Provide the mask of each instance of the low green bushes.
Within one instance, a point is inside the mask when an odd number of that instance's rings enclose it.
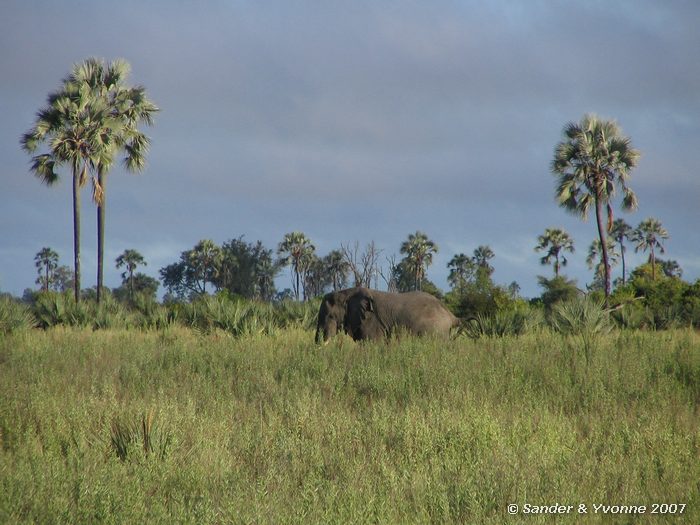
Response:
[[[38,324],[36,319],[30,308],[20,302],[3,296],[0,300],[0,334],[9,334],[15,331],[28,329],[36,327]]]

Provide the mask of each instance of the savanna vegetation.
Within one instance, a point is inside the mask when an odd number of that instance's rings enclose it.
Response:
[[[17,331],[0,339],[0,518],[3,523],[519,523],[545,523],[544,516],[508,516],[507,504],[619,504],[686,503],[683,516],[608,516],[612,523],[694,523],[700,520],[700,438],[697,407],[700,400],[700,335],[688,329],[653,332],[605,329],[598,310],[563,313],[553,329],[529,330],[525,335],[443,341],[410,338],[360,345],[343,336],[320,349],[310,345],[312,334],[300,322],[266,336],[253,331],[238,337],[217,329],[207,334],[175,326],[154,330],[101,330],[59,327],[47,330]],[[570,515],[560,521],[580,524],[582,517]]]
[[[440,246],[419,230],[398,245],[398,258],[371,242],[342,244],[324,255],[304,232],[288,232],[274,249],[240,236],[220,244],[205,238],[158,270],[159,280],[143,272],[149,261],[136,250],[127,247],[113,262],[122,284],[111,290],[104,286],[106,176],[120,155],[128,170],[143,170],[149,141],[138,126],[151,125],[158,109],[142,87],[127,86],[128,64],[90,59],[78,65],[49,98],[20,144],[32,156],[31,171],[50,186],[65,168],[72,178],[74,258],[71,270],[48,245],[36,253],[37,289],[27,289],[22,298],[0,295],[0,523],[540,523],[545,516],[508,516],[507,504],[685,504],[679,523],[700,523],[700,281],[687,282],[677,261],[661,259],[669,234],[658,219],[650,216],[634,228],[614,215],[618,195],[622,211],[639,207],[629,182],[640,155],[616,123],[590,115],[566,126],[551,163],[557,204],[579,217],[595,214],[595,238],[584,255],[593,275],[590,284],[581,285],[564,274],[568,261],[577,255],[575,238],[556,225],[533,237],[533,252],[553,275],[537,277],[543,293],[534,299],[521,297],[519,283],[499,284],[494,281],[494,252],[488,244],[451,256],[446,292],[429,279],[428,271]],[[438,296],[465,324],[451,341],[402,337],[360,345],[342,334],[322,348],[312,342],[320,298],[325,292],[356,285],[398,291],[420,290]],[[90,179],[99,230],[96,286],[80,286],[80,192]],[[629,269],[625,256],[628,247],[649,255],[646,263]],[[279,273],[289,266],[291,287],[277,290]],[[611,522],[634,523],[640,516],[609,516]],[[668,522],[669,516],[645,515],[644,523]],[[561,521],[577,523],[583,518],[574,513]]]

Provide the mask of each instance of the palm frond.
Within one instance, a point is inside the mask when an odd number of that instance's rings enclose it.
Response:
[[[50,186],[57,182],[59,178],[55,171],[56,161],[50,154],[43,154],[33,157],[32,160],[31,169],[40,180],[45,184]]]
[[[635,211],[638,207],[638,200],[636,195],[630,188],[624,187],[624,195],[622,203],[623,210],[628,211]]]
[[[92,183],[92,197],[94,203],[100,206],[104,203],[104,193],[103,189],[98,180],[94,175],[91,179]]]

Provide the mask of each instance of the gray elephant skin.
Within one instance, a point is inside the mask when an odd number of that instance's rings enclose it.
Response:
[[[431,334],[446,337],[450,335],[451,330],[460,326],[460,322],[435,296],[422,292],[389,293],[357,287],[326,294],[320,306],[316,334],[316,342],[326,341],[340,331],[347,332],[355,341],[378,339],[389,336],[393,333],[404,330],[415,335],[424,335]]]

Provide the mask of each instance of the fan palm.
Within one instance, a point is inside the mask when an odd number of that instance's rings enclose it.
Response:
[[[463,253],[453,255],[447,266],[450,271],[448,277],[448,281],[453,288],[454,289],[463,289],[467,282],[474,276],[476,269],[476,264],[472,258]]]
[[[539,236],[537,245],[535,251],[543,251],[547,250],[546,254],[540,259],[541,265],[546,265],[553,261],[555,277],[559,277],[560,266],[566,266],[568,261],[562,252],[574,253],[574,245],[573,240],[565,230],[557,228],[547,228],[544,234]]]
[[[130,66],[128,62],[118,59],[106,65],[103,61],[95,58],[89,58],[75,68],[68,80],[107,108],[110,119],[106,121],[102,133],[109,138],[107,142],[107,149],[96,164],[96,175],[93,179],[93,199],[97,206],[97,231],[98,239],[97,268],[97,301],[100,301],[103,283],[106,191],[106,178],[119,151],[123,151],[125,155],[123,162],[129,172],[139,172],[145,167],[145,157],[151,141],[136,127],[142,122],[150,126],[153,122],[153,114],[159,110],[146,96],[144,86],[128,87],[125,83],[130,71]]]
[[[304,233],[295,231],[285,235],[282,241],[279,243],[277,253],[281,256],[281,263],[285,265],[291,265],[293,274],[293,291],[297,302],[300,297],[301,278],[310,262],[315,251],[315,247]]]
[[[610,232],[612,238],[619,244],[620,250],[620,254],[622,265],[622,284],[626,284],[626,265],[625,256],[626,248],[624,244],[625,239],[629,240],[632,233],[632,227],[623,220],[625,219],[615,219],[612,225],[612,228]]]
[[[50,186],[58,182],[59,178],[56,169],[63,165],[68,165],[72,174],[73,228],[74,250],[74,293],[76,303],[80,300],[81,267],[80,260],[80,190],[87,181],[89,171],[106,158],[111,136],[104,130],[114,124],[110,113],[103,100],[96,99],[85,89],[69,79],[64,80],[60,89],[49,94],[46,106],[38,112],[34,126],[21,137],[21,147],[29,153],[35,153],[41,144],[48,145],[48,151],[32,157],[31,171],[44,183]]]
[[[631,171],[636,166],[640,153],[632,147],[630,139],[623,136],[620,127],[613,121],[602,120],[594,115],[585,115],[579,123],[569,123],[563,130],[565,139],[556,146],[551,170],[558,179],[555,197],[564,209],[585,219],[590,209],[594,207],[602,255],[604,274],[604,286],[606,301],[610,294],[610,267],[608,253],[607,232],[611,230],[613,222],[613,213],[612,202],[617,190],[623,193],[622,207],[625,211],[637,208],[637,200],[633,191],[626,185]],[[607,211],[607,229],[604,223],[604,207]]]
[[[420,291],[427,267],[432,264],[433,254],[438,253],[438,248],[436,244],[428,238],[426,234],[416,230],[415,234],[409,234],[408,239],[401,244],[400,253],[404,254],[407,265],[414,277],[415,288]]]
[[[142,255],[138,251],[131,249],[126,249],[116,260],[116,268],[126,267],[126,271],[122,273],[123,282],[128,280],[129,290],[129,298],[133,300],[134,278],[134,272],[139,265],[147,265]]]
[[[487,245],[481,245],[474,250],[474,260],[479,268],[483,268],[487,270],[489,274],[493,273],[493,267],[489,265],[489,261],[495,257],[493,250]]]
[[[35,265],[39,274],[39,276],[36,282],[41,285],[42,289],[46,292],[49,292],[49,287],[53,280],[53,272],[57,269],[59,257],[55,251],[48,247],[44,247],[35,255]]]
[[[481,245],[474,250],[473,255],[473,259],[476,265],[476,281],[479,287],[488,287],[492,284],[491,277],[495,269],[490,265],[489,261],[495,257],[493,250],[487,245]]]
[[[632,234],[632,241],[636,243],[635,251],[650,251],[649,260],[652,267],[652,279],[655,279],[655,251],[658,247],[660,254],[665,252],[662,241],[669,238],[668,232],[662,225],[660,221],[652,217],[650,217],[639,224]]]

